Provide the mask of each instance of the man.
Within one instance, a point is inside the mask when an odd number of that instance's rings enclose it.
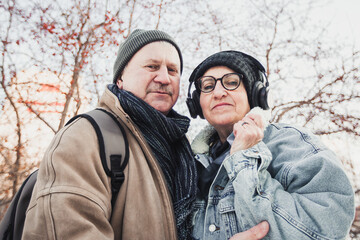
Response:
[[[113,210],[111,206],[111,184],[101,164],[95,131],[87,120],[80,118],[61,130],[55,137],[48,149],[41,164],[37,181],[28,210],[22,239],[190,239],[191,230],[192,204],[197,194],[197,173],[189,144],[185,135],[189,125],[189,119],[176,113],[172,108],[176,102],[179,94],[179,81],[183,66],[181,52],[174,40],[166,33],[156,30],[147,31],[138,29],[132,32],[120,47],[114,67],[114,84],[109,84],[100,100],[99,106],[113,113],[125,129],[129,147],[129,161],[124,171],[125,180],[119,192]],[[267,232],[260,225],[255,232]],[[253,234],[254,230],[245,234]]]

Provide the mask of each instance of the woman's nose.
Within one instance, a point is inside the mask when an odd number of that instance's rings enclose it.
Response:
[[[227,90],[223,87],[220,81],[216,81],[214,90],[213,91],[213,96],[216,98],[220,98],[226,95],[227,94]]]

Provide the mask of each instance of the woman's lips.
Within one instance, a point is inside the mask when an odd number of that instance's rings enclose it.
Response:
[[[223,103],[216,104],[212,109],[214,109],[220,107],[227,106],[231,106],[231,104],[223,102]]]

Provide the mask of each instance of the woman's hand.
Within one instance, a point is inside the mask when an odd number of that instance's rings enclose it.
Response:
[[[249,112],[242,120],[233,125],[233,131],[235,138],[230,151],[230,154],[240,150],[244,150],[250,148],[258,143],[263,139],[264,135],[265,124],[263,118],[260,114]]]
[[[238,233],[231,237],[230,240],[257,240],[261,239],[265,237],[269,230],[269,224],[265,221],[262,222],[248,230],[244,232]]]

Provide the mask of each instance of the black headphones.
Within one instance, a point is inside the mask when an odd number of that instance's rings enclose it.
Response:
[[[268,79],[266,75],[265,69],[259,61],[249,55],[245,54],[241,52],[233,51],[226,51],[229,53],[236,54],[240,54],[252,64],[258,72],[258,77],[254,83],[252,87],[250,107],[252,108],[257,106],[265,110],[269,109],[268,98],[269,87],[269,83]],[[201,63],[193,72],[190,77],[190,82],[188,90],[188,96],[186,102],[191,118],[195,118],[199,115],[203,120],[204,118],[203,113],[200,104],[200,92],[194,90],[191,95],[191,87],[194,82],[195,85],[195,76],[199,68],[203,64]],[[206,69],[212,68],[211,66]],[[203,63],[206,61],[205,59]]]
[[[187,96],[186,102],[190,115],[192,118],[196,118],[199,114],[200,118],[204,119],[204,118],[200,104],[200,94],[196,91],[198,90],[194,90],[190,96],[190,94],[191,84],[192,86],[193,82],[192,80],[189,85],[188,94],[188,98]]]

